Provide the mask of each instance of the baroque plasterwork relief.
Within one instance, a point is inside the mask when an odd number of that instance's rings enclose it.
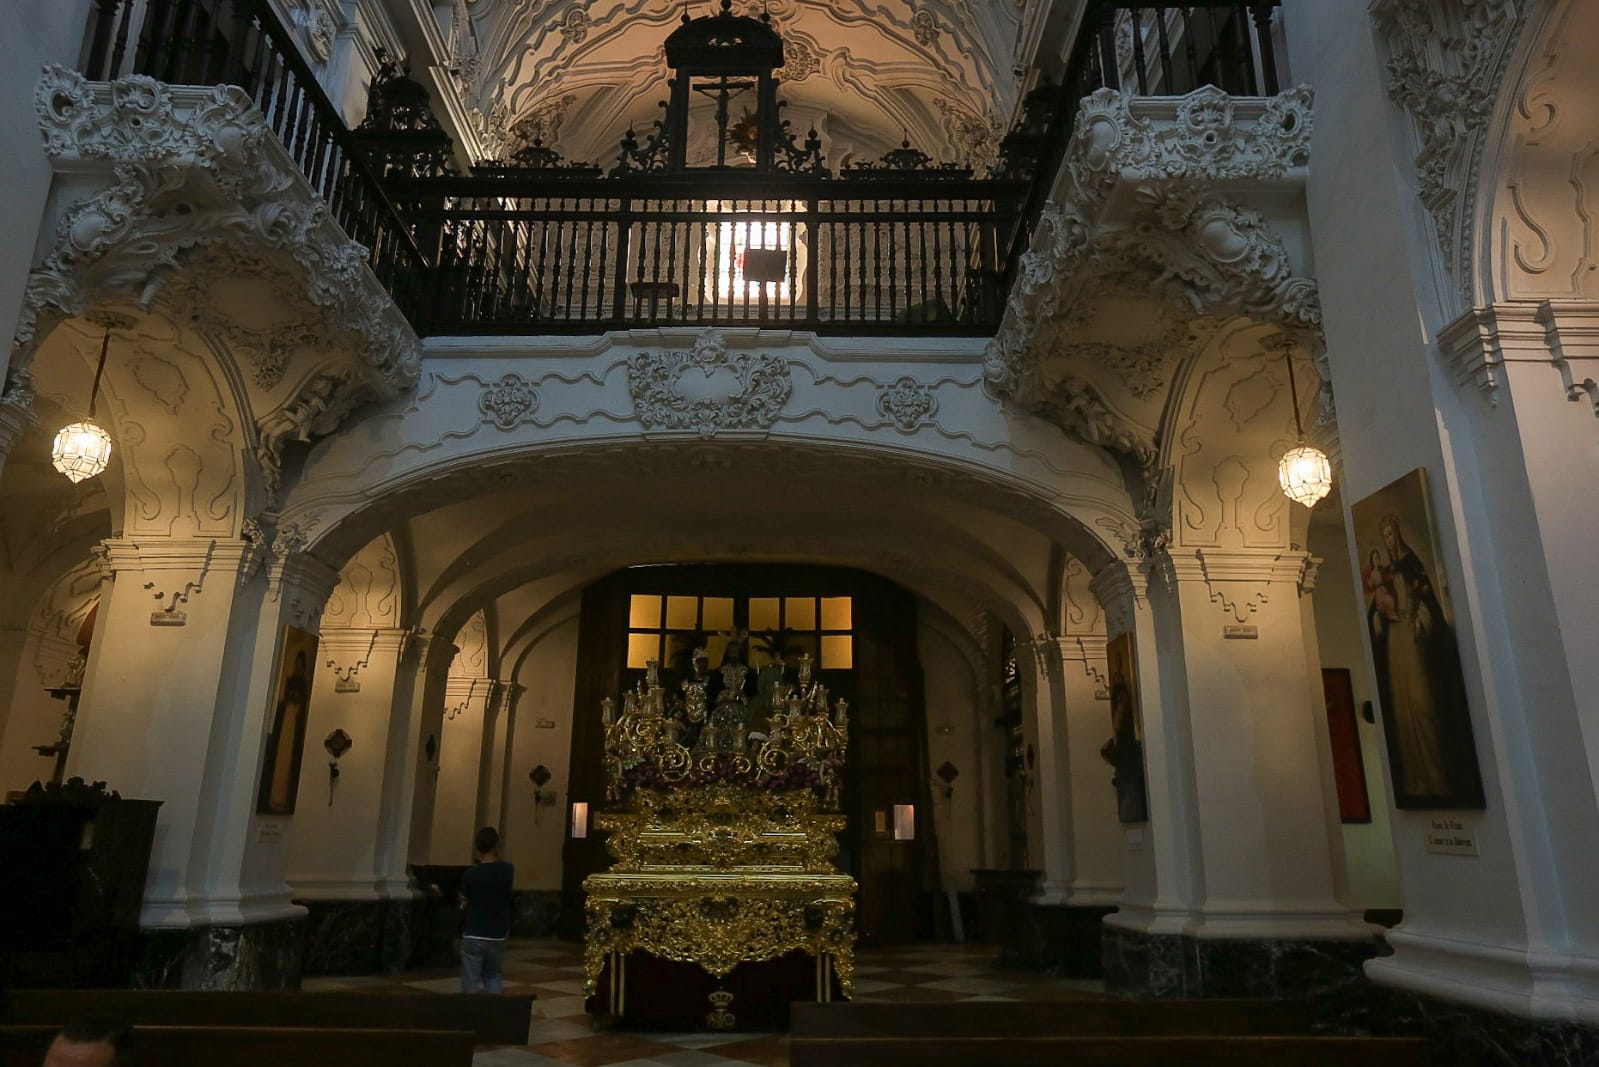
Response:
[[[323,617],[323,628],[394,628],[400,626],[400,565],[392,538],[386,534],[375,539],[349,560],[341,570],[339,582],[330,596]]]
[[[107,303],[149,310],[158,306],[176,321],[195,322],[214,337],[218,359],[235,355],[251,369],[249,404],[260,421],[256,451],[263,461],[268,500],[276,489],[282,443],[326,433],[359,403],[397,395],[413,386],[419,368],[418,341],[366,264],[366,250],[348,239],[308,187],[247,96],[235,88],[178,89],[138,76],[95,84],[64,68],[49,67],[37,88],[36,105],[48,155],[80,178],[99,169],[106,181],[100,191],[67,207],[58,223],[54,246],[28,280],[12,356],[13,367],[26,368],[40,343],[58,323]],[[255,282],[272,294],[270,302],[248,287]],[[238,272],[240,262],[261,276]]]
[[[901,433],[912,433],[925,421],[933,417],[937,411],[937,400],[933,390],[919,382],[913,376],[901,376],[891,385],[883,386],[878,395],[877,404],[878,412],[890,420]]]
[[[1531,35],[1523,68],[1508,71],[1498,111],[1506,117],[1496,143],[1483,147],[1498,168],[1487,188],[1491,201],[1474,223],[1485,247],[1478,260],[1485,273],[1473,299],[1478,305],[1509,300],[1599,300],[1599,145],[1593,134],[1599,126],[1599,67],[1592,58],[1593,43],[1599,32],[1599,9],[1588,3],[1544,4],[1545,22],[1530,21],[1523,34]]]
[[[482,611],[478,611],[469,618],[454,638],[458,651],[449,668],[449,676],[453,679],[482,679],[487,677],[489,661],[489,643],[486,619]]]
[[[1265,99],[1234,99],[1212,86],[1177,99],[1134,98],[1103,89],[1083,100],[1053,197],[1039,221],[1030,250],[1023,256],[1003,321],[985,356],[985,377],[994,392],[1046,417],[1076,436],[1124,456],[1141,482],[1153,478],[1168,437],[1166,392],[1179,386],[1178,369],[1197,357],[1227,319],[1276,323],[1313,344],[1319,334],[1320,310],[1314,284],[1295,270],[1294,255],[1263,212],[1240,201],[1252,184],[1271,191],[1303,180],[1311,131],[1311,92],[1302,87]],[[1127,531],[1129,541],[1148,541],[1148,530]]]
[[[1477,281],[1472,217],[1484,147],[1483,133],[1488,127],[1509,58],[1527,17],[1525,0],[1371,0],[1369,11],[1387,50],[1388,93],[1409,114],[1415,139],[1418,193],[1429,215],[1448,282],[1445,294],[1460,311],[1471,304]]]
[[[970,5],[964,0],[775,0],[735,6],[743,13],[769,16],[787,43],[787,65],[780,73],[783,94],[796,114],[837,116],[840,125],[864,134],[863,150],[880,152],[898,144],[905,130],[922,145],[939,144],[946,121],[934,101],[941,96],[970,116],[1008,115],[1019,91],[1013,54],[1020,13],[1010,4]],[[495,123],[511,129],[551,97],[573,95],[585,118],[581,128],[543,139],[570,158],[608,162],[629,123],[646,129],[664,92],[666,72],[660,46],[685,11],[675,0],[601,0],[595,3],[476,4],[466,8],[473,50],[469,71],[458,61],[452,87],[461,94],[460,113],[477,116],[485,142],[491,141]],[[705,4],[690,13],[707,14],[715,5]]]
[[[1105,611],[1092,589],[1092,575],[1082,560],[1074,556],[1069,558],[1063,573],[1062,598],[1064,632],[1067,639],[1085,636],[1105,636]]]
[[[69,670],[81,670],[81,665],[74,666],[73,662],[78,655],[77,637],[84,620],[99,600],[101,577],[98,562],[92,558],[84,558],[52,583],[39,603],[29,626],[29,632],[36,640],[33,658],[33,668],[40,684],[46,686],[62,685]]]
[[[704,439],[720,433],[766,431],[776,422],[792,390],[788,361],[776,355],[755,353],[730,354],[720,330],[706,330],[690,350],[646,353],[633,357],[628,364],[628,382],[636,417],[646,430],[693,431]]]
[[[502,430],[508,430],[531,418],[538,408],[539,396],[535,386],[515,372],[508,372],[497,381],[484,385],[478,400],[478,407],[482,414]]]

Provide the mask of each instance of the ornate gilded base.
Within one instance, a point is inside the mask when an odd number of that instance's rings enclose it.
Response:
[[[726,782],[633,792],[623,810],[601,813],[596,826],[611,833],[606,845],[618,861],[613,869],[585,880],[587,930],[584,961],[586,993],[595,997],[601,974],[609,967],[608,1004],[595,1006],[625,1016],[627,956],[633,952],[696,966],[720,980],[740,965],[805,953],[816,962],[816,999],[832,999],[834,983],[845,998],[853,992],[854,880],[831,866],[842,816],[819,810],[819,798],[809,790],[763,790]],[[717,1028],[737,1016],[729,1001],[711,1003],[706,1024]],[[714,996],[727,991],[720,983]]]
[[[734,873],[688,872],[635,874],[614,872],[591,876],[586,882],[588,927],[584,959],[586,992],[592,996],[607,958],[642,950],[667,959],[696,964],[720,978],[742,962],[774,959],[797,950],[830,963],[846,998],[853,990],[854,880],[843,874]]]

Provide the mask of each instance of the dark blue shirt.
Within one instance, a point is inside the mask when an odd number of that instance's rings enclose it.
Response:
[[[464,873],[461,885],[461,893],[466,903],[466,918],[463,936],[491,940],[502,940],[508,938],[514,873],[513,864],[496,859],[490,862],[475,864]]]

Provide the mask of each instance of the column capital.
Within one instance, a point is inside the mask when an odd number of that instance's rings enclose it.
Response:
[[[231,598],[242,584],[258,572],[263,558],[259,544],[247,539],[190,538],[113,538],[102,541],[91,550],[103,578],[114,578],[123,573],[148,579],[143,583],[154,601],[150,625],[184,625],[187,617],[184,608],[194,597],[222,589]]]
[[[1041,675],[1047,679],[1052,679],[1060,676],[1062,663],[1060,643],[1062,639],[1054,633],[1046,632],[1031,637],[1027,643],[1034,653],[1036,663]]]
[[[1474,383],[1485,393],[1491,405],[1497,406],[1503,386],[1514,395],[1508,368],[1517,363],[1553,366],[1559,373],[1568,400],[1587,400],[1599,417],[1599,331],[1599,300],[1543,300],[1502,301],[1485,307],[1470,309],[1440,330],[1437,339],[1439,351],[1461,385]]]
[[[1086,634],[1068,635],[1059,639],[1060,654],[1064,662],[1073,663],[1102,664],[1106,657],[1107,636],[1101,634]]]
[[[459,647],[450,641],[420,628],[408,629],[408,638],[402,654],[402,662],[414,666],[419,666],[425,671],[446,671],[459,651]]]
[[[1090,581],[1090,590],[1100,602],[1105,612],[1107,633],[1119,634],[1133,629],[1135,612],[1140,604],[1146,603],[1149,589],[1149,575],[1145,569],[1135,567],[1127,561],[1114,560],[1094,574]],[[1169,557],[1164,552],[1156,563],[1164,573],[1169,564]]]
[[[445,720],[453,720],[477,706],[479,711],[485,711],[492,705],[499,682],[489,678],[452,676],[445,680]]]
[[[383,655],[398,657],[403,654],[411,632],[403,628],[341,628],[322,629],[320,636],[320,652],[327,666],[335,672],[335,693],[359,693],[361,684],[357,677],[368,665],[374,656]]]
[[[525,691],[525,687],[511,680],[495,680],[493,692],[489,702],[500,710],[507,710],[514,706],[517,700]]]

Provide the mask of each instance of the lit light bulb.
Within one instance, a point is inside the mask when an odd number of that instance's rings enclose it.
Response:
[[[1284,453],[1279,465],[1279,479],[1282,490],[1289,498],[1310,508],[1329,493],[1332,483],[1331,467],[1327,456],[1320,450],[1310,445],[1300,444]]]
[[[112,446],[110,435],[103,429],[91,421],[73,423],[61,429],[55,436],[52,449],[52,463],[55,469],[75,484],[101,473],[108,467]]]

